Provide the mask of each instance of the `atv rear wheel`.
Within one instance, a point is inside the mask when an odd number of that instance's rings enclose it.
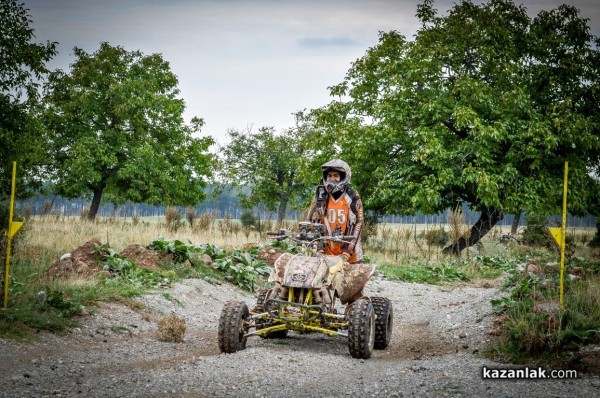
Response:
[[[374,349],[384,349],[389,345],[392,333],[393,325],[393,307],[391,302],[389,299],[382,297],[371,297],[371,301],[376,315],[375,328],[375,336]]]
[[[265,311],[264,304],[268,296],[271,292],[271,289],[260,292],[257,298],[257,303],[254,308],[254,312],[261,313]],[[286,338],[288,333],[288,329],[273,332],[266,335],[260,335],[261,338]],[[268,326],[265,321],[261,319],[255,320],[256,330],[262,329]]]
[[[245,349],[247,338],[245,335],[248,331],[249,326],[248,322],[249,316],[249,311],[247,306],[244,302],[238,301],[229,301],[224,307],[219,318],[218,337],[219,348],[222,353],[233,353],[237,351]]]
[[[375,334],[375,313],[372,305],[370,301],[363,299],[359,299],[350,306],[348,313],[348,343],[349,351],[352,357],[357,358],[367,359],[371,357],[374,346]]]

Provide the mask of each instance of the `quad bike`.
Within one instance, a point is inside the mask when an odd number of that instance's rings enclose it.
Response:
[[[345,242],[353,236],[326,236],[323,224],[302,222],[297,233],[284,229],[271,233],[279,241],[287,239],[300,243],[301,250],[300,254],[283,253],[275,263],[269,281],[274,283],[273,287],[259,294],[256,305],[250,310],[244,302],[234,300],[225,304],[219,319],[218,336],[220,352],[231,353],[244,349],[248,337],[255,336],[266,338],[284,338],[290,330],[302,333],[322,333],[332,336],[342,336],[347,338],[350,355],[356,358],[370,358],[374,349],[385,349],[389,344],[392,332],[393,318],[393,305],[387,298],[363,296],[362,290],[375,269],[373,264],[345,264],[341,257],[325,255],[318,253],[325,241]]]

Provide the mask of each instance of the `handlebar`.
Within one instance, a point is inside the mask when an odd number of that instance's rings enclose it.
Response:
[[[306,241],[329,240],[340,242],[356,239],[353,235],[346,235],[324,236],[317,232],[305,232],[295,233],[291,231],[283,229],[279,231],[269,231],[265,233],[269,236],[274,236],[278,240],[283,240],[289,238],[297,240]]]

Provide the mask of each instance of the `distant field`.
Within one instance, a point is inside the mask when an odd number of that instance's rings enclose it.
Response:
[[[101,218],[95,222],[82,221],[79,217],[50,217],[42,218],[37,216],[29,219],[25,224],[27,233],[21,239],[17,239],[18,248],[35,256],[35,250],[50,250],[58,255],[71,251],[92,238],[96,238],[110,245],[115,251],[119,252],[128,245],[133,243],[147,245],[157,238],[178,239],[187,243],[212,243],[226,249],[251,244],[267,244],[271,240],[254,230],[243,229],[238,220],[229,219],[194,220],[194,227],[190,228],[188,221],[181,221],[177,228],[169,227],[165,217],[149,217],[132,220],[132,218]],[[422,260],[437,260],[444,257],[440,245],[430,242],[423,238],[428,232],[442,228],[449,232],[449,225],[417,224],[387,224],[378,225],[376,234],[364,239],[366,256],[374,262],[390,262]],[[479,248],[471,248],[465,255],[484,251],[480,254],[493,255],[506,253],[506,244],[500,241],[501,235],[510,233],[510,226],[498,226],[485,236]],[[585,243],[595,235],[595,228],[570,228],[567,233],[576,236],[576,242]],[[296,221],[288,220],[285,226],[290,229],[296,225]],[[267,223],[266,228],[274,230],[275,226]],[[462,229],[467,229],[468,225],[461,225]]]

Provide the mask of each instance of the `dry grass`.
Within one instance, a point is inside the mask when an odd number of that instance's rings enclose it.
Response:
[[[27,232],[18,243],[22,250],[28,252],[27,257],[39,257],[39,251],[51,251],[56,255],[69,252],[92,238],[97,238],[119,252],[131,243],[147,245],[157,238],[178,239],[184,242],[198,244],[211,243],[226,249],[251,244],[263,244],[270,241],[267,236],[254,229],[243,229],[239,221],[231,218],[217,219],[213,213],[201,213],[195,220],[192,229],[186,221],[177,229],[170,228],[164,217],[101,218],[94,222],[88,222],[77,216],[69,217],[54,217],[40,216],[32,217],[26,224]],[[384,263],[410,262],[415,260],[440,261],[448,258],[437,247],[431,246],[423,236],[432,229],[441,228],[448,230],[448,225],[402,224],[380,224],[367,243],[363,240],[365,255],[374,263]],[[506,253],[508,247],[500,242],[499,236],[510,232],[510,225],[496,227],[482,239],[478,253],[491,256]],[[582,251],[580,242],[595,231],[568,231],[574,233]],[[273,230],[275,223],[268,219],[264,219],[261,226],[263,231]],[[293,220],[285,220],[284,227],[294,229],[298,223]],[[455,228],[465,228],[465,222],[456,222]]]
[[[196,222],[193,229],[186,224],[175,230],[170,228],[163,217],[137,219],[133,222],[122,219],[100,219],[95,222],[82,221],[77,217],[62,217],[57,220],[53,218],[32,217],[27,226],[27,235],[20,244],[30,249],[41,248],[52,248],[58,253],[66,253],[81,245],[92,238],[97,238],[104,243],[108,243],[115,251],[119,252],[130,244],[135,243],[147,245],[157,238],[162,237],[166,239],[178,239],[184,242],[200,243],[212,243],[224,247],[232,247],[239,246],[249,243],[260,243],[260,235],[256,232],[251,230],[249,234],[227,234],[215,233],[209,222],[206,230],[201,229],[202,222]],[[237,221],[228,221],[232,223]]]
[[[192,206],[188,206],[186,209],[186,218],[190,227],[193,229],[194,227],[196,216],[196,209]]]
[[[175,315],[171,315],[158,320],[158,331],[157,336],[159,341],[168,342],[182,342],[186,331],[186,324],[185,320]]]

